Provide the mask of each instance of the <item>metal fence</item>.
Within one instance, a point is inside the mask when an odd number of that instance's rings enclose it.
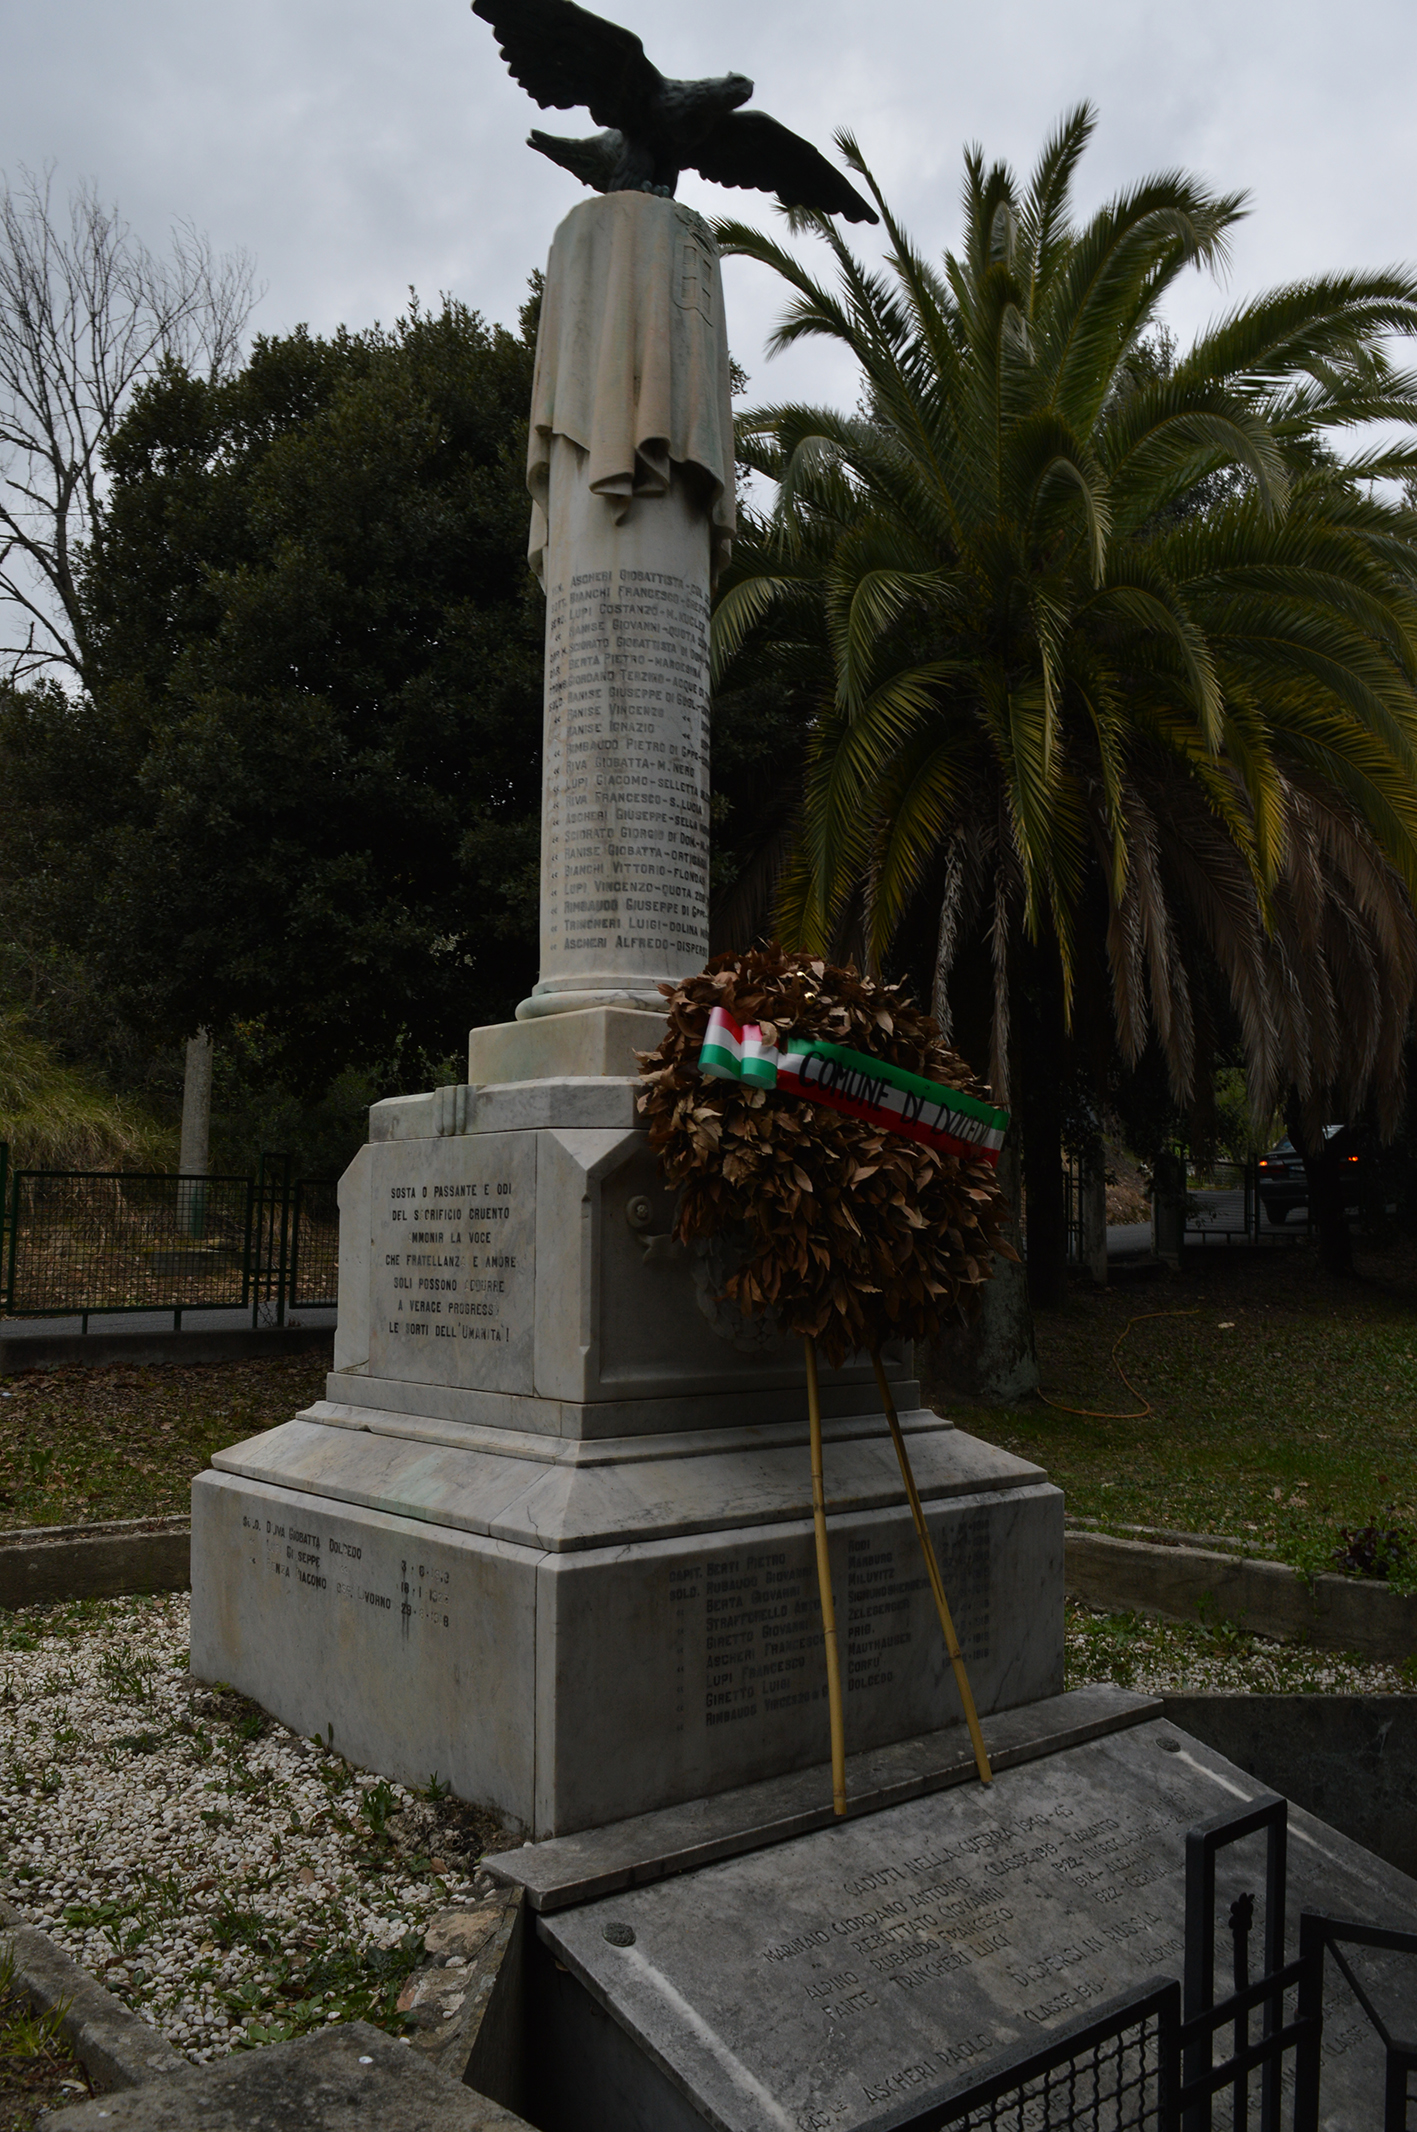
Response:
[[[1241,1163],[1216,1159],[1202,1169],[1187,1165],[1182,1233],[1186,1246],[1214,1244],[1283,1245],[1297,1243],[1312,1235],[1312,1220],[1306,1198],[1284,1200],[1283,1192],[1262,1194],[1258,1160]],[[1068,1258],[1073,1265],[1084,1262],[1081,1164],[1072,1156],[1064,1163],[1064,1187]]]
[[[1041,2049],[1013,2052],[929,2124],[949,2132],[1097,2132],[1157,2132],[1175,2124],[1181,1987],[1173,1980],[1154,1978],[1135,1993],[1109,2003],[1067,2030],[1065,2051],[1059,2052],[1060,2036]]]
[[[1291,2132],[1318,2132],[1323,2119],[1321,2050],[1329,1963],[1357,2007],[1378,2039],[1384,2058],[1383,2116],[1372,2120],[1372,2132],[1417,2131],[1417,1934],[1304,1911],[1300,1916],[1297,1959],[1286,1961],[1287,1803],[1272,1794],[1190,1831],[1186,1843],[1185,1983],[1159,1976],[1055,2032],[1040,2048],[1023,2046],[1000,2058],[969,2085],[874,2119],[868,2132],[1210,2132],[1217,2115],[1234,2132],[1281,2132],[1286,2098]],[[1242,1893],[1227,1909],[1232,1987],[1216,1998],[1216,1859],[1220,1852],[1255,1835],[1265,1840],[1261,1974],[1250,1977],[1255,1896]],[[1398,1959],[1403,1968],[1386,2014],[1375,1990],[1347,1957],[1355,1947]],[[1391,2006],[1404,2008],[1409,2030],[1397,2033]]]
[[[334,1306],[337,1292],[338,1212],[334,1179],[291,1179],[289,1156],[264,1155],[256,1176],[11,1169],[5,1144],[0,1142],[0,1317],[80,1317],[86,1332],[90,1316],[171,1310],[175,1328],[189,1310],[249,1312],[253,1324],[284,1324],[288,1309]]]
[[[1276,1220],[1265,1211],[1259,1194],[1257,1164],[1214,1161],[1202,1172],[1191,1171],[1187,1177],[1185,1233],[1187,1242],[1227,1241],[1256,1243],[1307,1234],[1309,1226],[1307,1202],[1303,1207],[1303,1220],[1290,1227],[1286,1220]]]

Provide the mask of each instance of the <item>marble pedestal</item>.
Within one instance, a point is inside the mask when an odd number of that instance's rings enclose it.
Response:
[[[372,1138],[341,1182],[340,1320],[328,1396],[291,1422],[220,1454],[193,1486],[193,1671],[234,1684],[304,1734],[319,1733],[358,1763],[415,1783],[439,1779],[541,1838],[820,1763],[828,1733],[816,1584],[802,1350],[794,1340],[737,1348],[708,1321],[705,1268],[669,1240],[671,1206],[635,1116],[631,1078],[591,1077],[457,1088],[374,1107]],[[1062,1679],[1062,1498],[1040,1471],[921,1410],[905,1355],[887,1361],[982,1712],[1057,1693]],[[823,1375],[827,1489],[850,1747],[864,1749],[951,1723],[959,1707],[868,1362]]]

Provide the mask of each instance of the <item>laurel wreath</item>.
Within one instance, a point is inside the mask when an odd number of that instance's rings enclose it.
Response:
[[[686,1245],[715,1240],[728,1247],[722,1294],[748,1318],[771,1312],[782,1329],[813,1339],[834,1367],[893,1338],[928,1339],[950,1315],[967,1320],[974,1314],[996,1257],[1017,1258],[1003,1231],[1010,1212],[990,1162],[959,1158],[789,1093],[702,1076],[698,1058],[712,1009],[722,1007],[739,1022],[759,1022],[765,1042],[783,1044],[791,1036],[848,1047],[987,1101],[988,1090],[944,1041],[934,1021],[908,998],[904,987],[772,947],[725,955],[665,992],[667,1033],[655,1051],[639,1055],[644,1085],[636,1099],[667,1185],[676,1190],[675,1233]]]

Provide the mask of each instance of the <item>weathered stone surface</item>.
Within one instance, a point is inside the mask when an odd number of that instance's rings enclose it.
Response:
[[[111,1522],[92,1527],[43,1528],[0,1539],[0,1609],[127,1593],[182,1589],[189,1583],[190,1523],[185,1517]]]
[[[646,496],[621,513],[590,489],[586,453],[564,436],[551,439],[542,830],[540,979],[517,1019],[594,1004],[657,1008],[659,983],[700,968],[708,957],[708,700],[709,540],[696,482],[676,467],[662,496]]]
[[[692,1258],[672,1244],[672,1206],[640,1128],[507,1122],[574,1115],[584,1083],[436,1091],[428,1138],[380,1140],[364,1150],[342,1184],[341,1332],[328,1397],[294,1421],[221,1453],[194,1486],[192,1664],[198,1675],[231,1681],[300,1732],[329,1731],[352,1759],[414,1783],[436,1770],[466,1799],[542,1836],[560,1833],[813,1765],[824,1751],[825,1687],[813,1542],[803,1348],[794,1340],[743,1349],[709,1322]],[[921,1410],[906,1355],[884,1355],[982,1711],[1011,1707],[1061,1689],[1062,1499],[1035,1468]],[[844,1614],[849,1746],[859,1750],[938,1729],[957,1715],[958,1703],[868,1360],[822,1373],[827,1495],[838,1602]]]
[[[1166,1716],[1273,1789],[1278,1790],[1406,1874],[1417,1878],[1417,1695],[1295,1695],[1199,1693],[1165,1696]]]
[[[448,2080],[409,2048],[363,2022],[332,2026],[298,2040],[235,2054],[208,2067],[188,2069],[156,2084],[80,2104],[45,2117],[54,2132],[182,2132],[319,2132],[491,2132],[530,2132],[524,2121],[486,2097]]]
[[[294,1493],[203,1475],[193,1485],[192,1671],[200,1679],[223,1679],[257,1699],[303,1737],[318,1732],[355,1762],[422,1786],[434,1771],[466,1800],[499,1808],[513,1823],[530,1824],[535,1742],[525,1706],[535,1665],[536,1563],[523,1549]]]
[[[698,1306],[690,1267],[664,1250],[671,1211],[640,1130],[570,1128],[481,1131],[367,1147],[344,1181],[341,1333],[331,1397],[292,1422],[221,1453],[194,1486],[192,1664],[198,1676],[232,1681],[300,1732],[329,1732],[352,1759],[416,1783],[438,1770],[464,1798],[545,1836],[811,1765],[822,1755],[824,1679],[816,1590],[802,1352],[793,1341],[748,1354],[719,1338]],[[982,1711],[1015,1705],[1061,1688],[1061,1499],[1037,1469],[921,1410],[902,1354],[885,1357]],[[850,1745],[861,1749],[936,1729],[957,1714],[955,1692],[867,1362],[823,1373],[828,1508],[845,1638]],[[463,1339],[468,1324],[507,1334],[496,1342]]]
[[[434,2018],[420,2025],[412,2039],[414,2048],[444,2073],[515,2110],[523,2105],[526,2050],[524,2026],[524,1901],[521,1889],[501,1890],[469,1910],[441,1912],[424,1934],[432,1966],[418,1974],[425,2005],[438,2007]]]
[[[341,1182],[340,1323],[329,1395],[337,1402],[496,1426],[603,1436],[781,1419],[780,1392],[801,1412],[806,1382],[801,1343],[784,1339],[746,1353],[718,1335],[700,1303],[706,1277],[697,1260],[672,1242],[673,1196],[664,1187],[643,1129],[577,1122],[629,1108],[630,1086],[610,1082],[611,1109],[596,1084],[582,1081],[466,1091],[465,1130],[433,1138],[381,1140],[362,1151]],[[841,1411],[840,1390],[854,1384],[875,1405],[871,1366],[864,1360],[822,1375],[829,1411]],[[901,1349],[885,1354],[901,1406],[910,1363]]]
[[[125,2089],[180,2073],[186,2064],[160,2031],[146,2023],[100,1984],[40,1929],[27,1923],[14,1907],[0,1899],[0,1949],[13,1955],[16,1981],[38,2013],[58,2013],[61,2029],[79,2062],[99,2090]]]
[[[1133,1607],[1184,1622],[1215,1614],[1262,1636],[1399,1663],[1417,1654],[1417,1595],[1395,1593],[1380,1580],[1320,1575],[1311,1583],[1284,1564],[1179,1545],[1162,1545],[1073,1530],[1066,1537],[1066,1573],[1068,1594],[1099,1605]]]
[[[192,1670],[255,1696],[298,1733],[327,1733],[352,1760],[420,1784],[436,1769],[460,1795],[541,1836],[584,1827],[819,1762],[826,1736],[825,1691],[805,1445],[715,1457],[565,1467],[465,1452],[292,1424],[220,1458],[253,1470],[204,1474],[194,1485]],[[1061,1689],[1061,1498],[1026,1466],[946,1427],[914,1438],[920,1486],[981,1711],[1027,1702]],[[957,1698],[911,1524],[878,1433],[829,1445],[833,1566],[843,1635],[848,1737],[855,1749],[934,1730],[958,1715]],[[261,1478],[295,1444],[299,1490]],[[383,1508],[418,1502],[418,1518]]]
[[[384,1100],[370,1107],[370,1142],[456,1137],[502,1131],[564,1128],[579,1129],[628,1129],[637,1125],[636,1097],[641,1084],[637,1074],[622,1073],[616,1076],[536,1077],[529,1075],[487,1086],[473,1085]],[[531,1053],[537,1046],[550,1052],[564,1023],[611,1017],[617,1010],[598,1009],[552,1019],[548,1023],[506,1025]],[[663,1032],[660,1017],[621,1010],[618,1019],[648,1024],[649,1049]],[[471,1033],[489,1038],[499,1032],[489,1029]]]
[[[892,2106],[964,2085],[1003,2049],[1046,2032],[1156,1973],[1182,1973],[1185,1835],[1189,1828],[1261,1795],[1263,1787],[1199,1742],[1155,1719],[1000,1773],[992,1788],[964,1785],[728,1862],[536,1919],[538,1938],[581,1986],[579,2001],[549,1963],[537,1971],[532,2017],[549,2082],[527,2105],[546,2132],[646,2124],[850,2132]],[[1417,1928],[1417,1887],[1320,1822],[1290,1812],[1290,1944],[1302,1905]],[[1324,2124],[1336,2132],[1381,2122],[1381,2054],[1360,2013],[1333,1995],[1325,2031]],[[1263,1901],[1263,1848],[1254,1840],[1223,1855],[1216,1882],[1221,1933],[1233,1896],[1248,1887]],[[1392,2016],[1411,2004],[1411,1970],[1384,1956],[1367,1973]],[[577,2109],[555,2077],[574,2038]],[[668,2092],[679,2115],[651,2106]],[[613,2112],[595,2103],[613,2092]]]
[[[370,1165],[369,1308],[369,1375],[531,1394],[536,1283],[537,1135],[493,1132],[458,1138],[374,1146]]]
[[[500,1084],[562,1078],[638,1076],[637,1054],[656,1049],[665,1031],[664,1015],[637,1007],[582,1008],[531,1021],[487,1025],[470,1030],[468,1044],[468,1081],[475,1084]]]
[[[466,1964],[479,1953],[501,1920],[505,1903],[502,1897],[495,1895],[481,1904],[439,1912],[424,1929],[424,1944],[427,1955],[436,1961]]]
[[[828,1769],[819,1766],[579,1833],[485,1855],[485,1870],[524,1890],[536,1911],[559,1910],[835,1826]],[[1162,1710],[1158,1699],[1096,1684],[987,1716],[982,1727],[992,1771],[1008,1769],[1101,1735],[1152,1719]],[[979,1778],[972,1743],[962,1720],[937,1732],[846,1756],[847,1813],[853,1818]]]
[[[520,1442],[510,1431],[389,1427],[366,1410],[362,1427],[331,1426],[320,1406],[307,1414],[217,1455],[215,1471],[556,1553],[779,1524],[811,1513],[811,1484],[806,1430],[801,1422],[764,1429],[641,1438],[594,1447],[535,1437]],[[921,1412],[906,1412],[904,1423],[921,1498],[941,1501],[1043,1490],[1053,1513],[1060,1501],[1036,1467]],[[881,1421],[860,1413],[833,1419],[824,1429],[827,1505],[831,1515],[900,1510],[899,1466]]]

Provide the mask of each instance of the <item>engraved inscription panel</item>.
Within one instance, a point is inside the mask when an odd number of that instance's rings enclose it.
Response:
[[[377,1530],[361,1532],[358,1539],[349,1537],[357,1528],[343,1520],[332,1520],[317,1500],[295,1515],[283,1502],[266,1506],[255,1500],[241,1518],[243,1548],[248,1564],[261,1577],[281,1580],[313,1605],[346,1608],[362,1619],[393,1621],[406,1634],[417,1624],[436,1638],[453,1629],[467,1630],[452,1592],[450,1571],[431,1560],[435,1548],[419,1549]]]
[[[531,1393],[535,1287],[535,1136],[525,1132],[377,1145],[372,1149],[370,1375],[507,1392]]]
[[[661,1884],[627,1891],[542,1921],[543,1936],[590,1976],[626,2026],[671,2064],[687,2092],[736,2132],[767,2121],[823,2132],[853,2132],[890,2109],[966,2083],[1012,2044],[1031,2045],[1158,1972],[1179,1977],[1183,1963],[1186,1831],[1223,1810],[1240,1808],[1263,1788],[1171,1726],[1153,1722],[998,1773],[991,1788],[967,1784]],[[1289,1941],[1303,1905],[1360,1915],[1396,1914],[1390,1873],[1342,1838],[1291,1812]],[[1381,2122],[1382,2053],[1344,2004],[1323,2037],[1325,2122],[1353,2127]],[[1265,1861],[1259,1837],[1222,1854],[1216,1883],[1219,1930],[1240,1892],[1255,1890],[1261,1930]],[[639,1961],[664,1980],[661,1993],[640,1997],[600,1933],[607,1915],[633,1926]],[[673,2001],[688,2001],[707,2036],[731,2038],[738,2077],[725,2079],[722,2056],[705,2050]],[[745,2076],[772,2100],[773,2118],[743,2103]],[[1216,2126],[1232,2122],[1225,2093],[1216,2098]],[[1396,1912],[1417,1920],[1399,1895]]]
[[[814,1543],[806,1535],[725,1555],[671,1563],[664,1572],[672,1641],[674,1732],[681,1736],[737,1725],[778,1727],[786,1713],[826,1700],[826,1679]],[[920,1723],[930,1723],[932,1690],[946,1672],[942,1637],[913,1529],[893,1519],[847,1538],[843,1581],[840,1542],[833,1548],[833,1581],[848,1725],[869,1726],[872,1713],[906,1697],[920,1704]],[[990,1520],[983,1510],[950,1520],[940,1553],[956,1627],[967,1661],[982,1666],[990,1652]]]
[[[319,1732],[352,1762],[421,1785],[435,1769],[461,1798],[494,1801],[509,1818],[530,1814],[534,1741],[520,1711],[534,1666],[535,1570],[493,1541],[307,1494],[210,1473],[199,1480],[194,1499],[192,1663],[199,1678],[227,1680],[258,1699],[297,1733]]]
[[[708,599],[703,587],[669,570],[617,567],[569,573],[548,585],[542,881],[542,976],[612,970],[645,975],[700,966],[707,956],[709,776],[708,743]]]

